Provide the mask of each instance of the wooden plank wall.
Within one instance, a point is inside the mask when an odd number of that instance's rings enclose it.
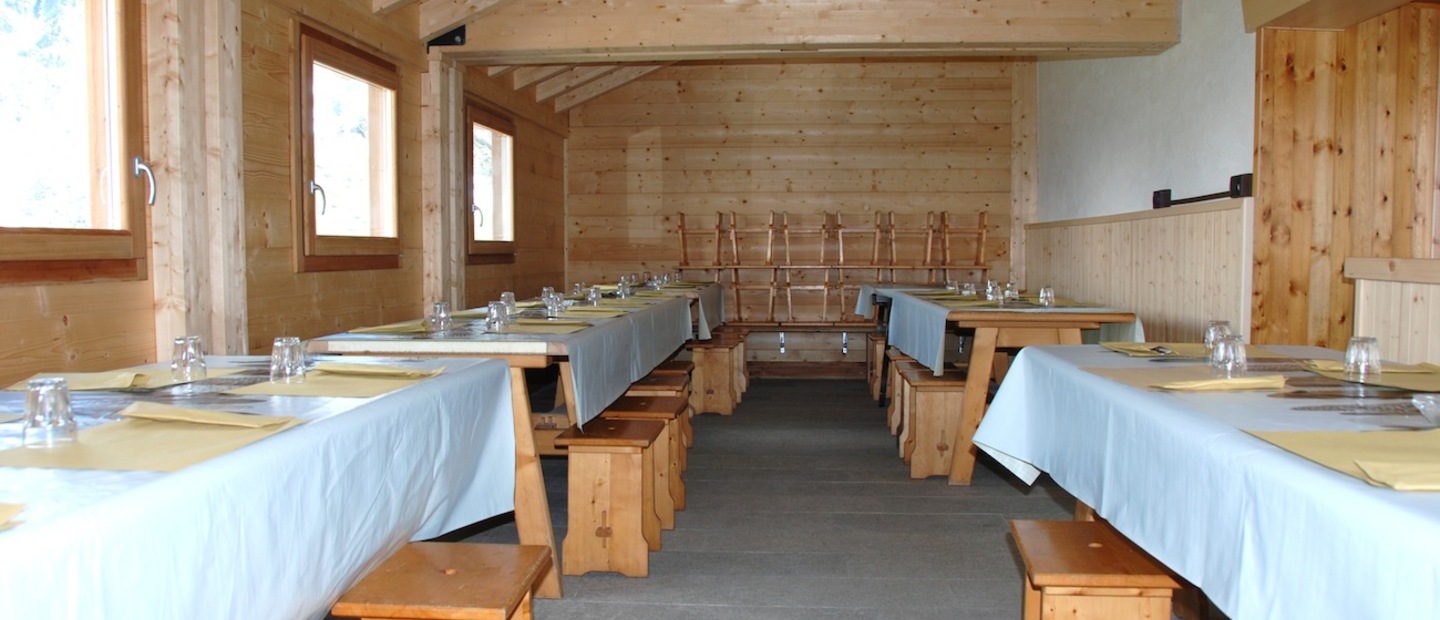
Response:
[[[712,223],[717,212],[735,212],[746,223],[764,222],[771,212],[787,212],[793,222],[818,223],[825,213],[843,213],[847,226],[868,225],[876,212],[894,211],[901,219],[923,219],[925,212],[947,210],[965,218],[987,210],[992,229],[988,244],[995,277],[1007,279],[1010,241],[1012,63],[996,61],[869,60],[850,62],[731,63],[670,66],[572,110],[568,182],[567,250],[570,281],[607,282],[628,272],[673,270],[678,258],[677,213],[695,214]],[[786,359],[840,360],[838,334],[818,338],[825,352],[812,354],[788,341]],[[740,251],[747,256],[764,250],[753,238]],[[818,293],[796,294],[817,305]],[[816,250],[796,244],[797,257]]]
[[[1349,257],[1437,258],[1436,151],[1440,69],[1440,6],[1413,3],[1339,32],[1261,29],[1258,42],[1255,293],[1252,305],[1256,343],[1305,344],[1342,348],[1352,333],[1353,284],[1342,278],[1343,263]]]
[[[1250,287],[1252,199],[1234,199],[1112,216],[1026,225],[1028,288],[1052,285],[1059,296],[1133,310],[1142,321],[1148,341],[1200,341],[1208,320],[1223,319],[1240,326],[1248,322]]]
[[[133,281],[21,286],[6,286],[0,294],[0,343],[0,388],[42,371],[87,371],[104,370],[155,361],[155,318],[153,293],[150,281]]]
[[[1345,272],[1356,284],[1355,335],[1377,337],[1384,359],[1410,363],[1427,362],[1440,364],[1440,259],[1353,259],[1346,261]]]

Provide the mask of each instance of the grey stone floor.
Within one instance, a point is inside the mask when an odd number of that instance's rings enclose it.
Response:
[[[686,475],[688,507],[677,515],[676,528],[663,534],[663,550],[651,554],[650,577],[641,579],[597,573],[563,579],[564,599],[536,601],[536,617],[543,619],[875,619],[1018,619],[1021,615],[1021,563],[1007,532],[1008,518],[1070,519],[1074,501],[1045,478],[1033,488],[1024,488],[994,464],[982,461],[970,487],[949,486],[943,478],[910,481],[878,409],[861,381],[756,380],[734,416],[703,415],[694,420],[696,438]],[[565,460],[546,459],[544,466],[557,540],[566,534]],[[476,542],[515,542],[514,524],[502,522],[464,538]]]

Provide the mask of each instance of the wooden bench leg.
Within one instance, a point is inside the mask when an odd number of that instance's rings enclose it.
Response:
[[[647,474],[653,466],[646,458],[648,451],[640,449],[594,451],[585,447],[571,446],[569,458],[569,515],[567,532],[563,544],[563,574],[580,575],[595,571],[612,571],[633,577],[648,577],[649,540],[659,540],[659,524],[653,508],[653,483]]]

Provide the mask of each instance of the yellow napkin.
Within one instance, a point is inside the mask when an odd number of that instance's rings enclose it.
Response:
[[[277,383],[266,381],[225,391],[226,394],[366,398],[372,398],[423,381],[425,377],[342,374],[326,372],[311,372],[306,374],[304,381],[299,383]]]
[[[601,307],[640,309],[649,307],[653,302],[634,299],[620,300],[610,300],[609,299],[601,301]]]
[[[557,325],[562,326],[570,326],[589,327],[593,325],[589,322],[576,320],[550,319],[544,319],[522,318],[514,321],[511,325],[532,326]]]
[[[535,308],[543,306],[543,302],[539,300],[522,300],[524,301],[519,301],[515,304],[517,308]]]
[[[562,312],[562,316],[577,318],[613,318],[623,316],[630,312],[624,309],[595,307],[591,307],[573,307]]]
[[[396,366],[372,364],[334,362],[321,362],[315,365],[315,371],[333,374],[367,376],[410,377],[429,377],[438,375],[444,371],[443,367],[432,369],[420,369]]]
[[[1224,391],[1247,390],[1282,390],[1285,386],[1285,378],[1281,375],[1265,375],[1263,376],[1253,376],[1229,378],[1219,378],[1203,380],[1177,381],[1153,385],[1158,389],[1174,391]]]
[[[944,306],[952,308],[977,308],[981,307],[990,308],[997,308],[1001,307],[1001,302],[982,299],[935,299],[934,301]]]
[[[1301,363],[1306,369],[1322,372],[1344,372],[1344,362],[1337,360],[1317,360],[1305,360]],[[1433,371],[1422,366],[1410,365],[1388,362],[1382,362],[1381,373],[1424,373]]]
[[[25,417],[21,414],[0,414],[0,424],[2,424],[21,420]]]
[[[481,308],[462,310],[453,312],[451,316],[455,319],[473,319],[486,318],[488,315],[488,307],[486,308]]]
[[[26,391],[28,380],[43,377],[57,377],[66,379],[69,391],[102,390],[126,389],[135,385],[141,373],[134,370],[120,370],[116,371],[88,372],[39,373],[6,389],[13,391]]]
[[[1140,342],[1100,342],[1101,346],[1109,350],[1121,353],[1131,357],[1163,357],[1168,356],[1153,350],[1157,347],[1162,347],[1174,352],[1168,355],[1183,357],[1204,357],[1206,353],[1204,345],[1200,343],[1162,343]]]
[[[122,420],[96,427],[80,430],[78,442],[47,449],[19,448],[0,452],[0,466],[111,470],[174,471],[234,450],[297,425],[300,421],[292,417],[261,416],[187,409],[154,403],[138,402],[121,411]]]
[[[661,290],[643,290],[635,293],[633,296],[647,298],[671,298],[683,296],[682,294],[677,292],[672,292]]]
[[[1355,477],[1377,486],[1385,486],[1404,491],[1440,491],[1440,428],[1420,431],[1315,431],[1299,432],[1277,431],[1249,431],[1253,435],[1321,465]]]
[[[398,334],[411,333],[424,333],[428,331],[425,321],[415,321],[385,325],[359,328],[348,330],[352,333]]]
[[[548,321],[536,323],[516,323],[506,326],[501,333],[516,334],[569,334],[589,328],[590,324],[577,321]]]
[[[16,504],[0,503],[0,531],[6,530],[20,524],[20,522],[11,520],[15,517],[24,509],[24,504]]]
[[[662,288],[696,289],[710,285],[712,283],[706,282],[673,282],[662,285]]]

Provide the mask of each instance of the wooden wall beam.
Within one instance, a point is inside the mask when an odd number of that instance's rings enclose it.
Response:
[[[416,2],[418,0],[371,0],[372,10],[376,15],[387,15]]]
[[[565,112],[590,100],[663,68],[664,64],[657,65],[635,65],[622,67],[595,80],[566,92],[555,99],[555,108],[557,112]]]
[[[1038,208],[1038,67],[1035,61],[1016,61],[1011,65],[1011,219],[1011,279],[1024,283],[1033,291],[1047,284],[1028,282],[1026,278],[1027,237],[1025,226],[1036,221]]]
[[[729,58],[798,58],[829,55],[1021,55],[1071,56],[1099,53],[1113,55],[1158,53],[1178,42],[1178,2],[1174,0],[1062,0],[996,3],[903,0],[819,3],[797,0],[740,3],[717,0],[676,0],[662,4],[608,2],[582,6],[539,0],[516,0],[497,6],[472,0],[490,11],[483,20],[469,15],[467,44],[446,49],[455,58],[476,64],[516,64],[668,61]],[[433,30],[425,14],[447,5],[450,20],[463,18],[454,10],[458,0],[431,7],[440,0],[427,0],[422,9],[422,30]]]
[[[463,213],[465,198],[465,93],[463,72],[455,64],[434,54],[422,90],[421,146],[422,160],[422,226],[425,240],[422,261],[422,293],[426,301],[446,300],[457,309],[465,306],[465,258],[468,252]]]
[[[511,2],[513,0],[423,0],[420,9],[418,38],[423,41],[428,41],[463,24],[474,23],[487,14]],[[470,37],[475,37],[474,33],[470,33]],[[374,0],[378,2],[386,0]]]

